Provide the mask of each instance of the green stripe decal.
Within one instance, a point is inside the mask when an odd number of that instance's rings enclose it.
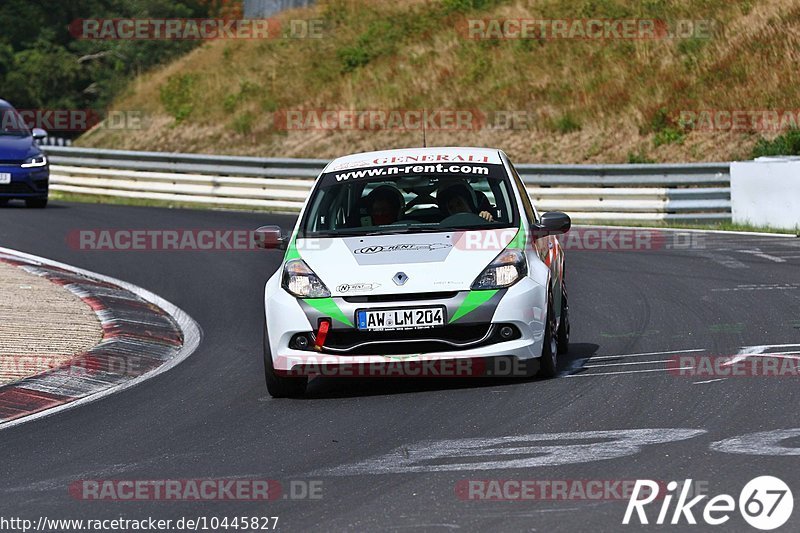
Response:
[[[524,227],[520,221],[520,227],[514,238],[512,240],[505,249],[511,249],[524,250],[526,242],[525,235]]]
[[[471,291],[466,297],[449,321],[449,323],[452,323],[473,311],[492,298],[500,290],[494,289],[496,290],[483,290]]]
[[[297,250],[296,243],[297,233],[295,232],[292,236],[289,244],[285,253],[284,262],[294,259],[299,259],[300,257],[299,251]]]
[[[305,303],[314,308],[323,314],[332,318],[350,327],[354,326],[348,318],[341,310],[332,298],[328,298],[307,299],[301,300]]]

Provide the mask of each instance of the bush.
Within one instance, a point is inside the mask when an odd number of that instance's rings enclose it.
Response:
[[[172,76],[167,81],[160,89],[160,100],[166,111],[175,118],[176,123],[179,123],[188,117],[193,112],[192,93],[192,89],[196,80],[196,75],[192,74],[186,74],[184,75]]]
[[[654,111],[646,125],[640,128],[640,134],[654,133],[653,145],[656,147],[669,144],[682,144],[685,137],[685,130],[686,125],[680,124],[676,124],[666,108],[662,107]]]
[[[652,159],[647,157],[641,150],[639,153],[631,152],[628,153],[627,162],[629,164],[650,164],[656,162]]]
[[[581,130],[581,123],[570,113],[568,112],[563,115],[557,120],[555,125],[556,129],[559,133],[565,134]]]
[[[357,38],[355,43],[338,50],[337,55],[342,65],[342,72],[351,72],[366,65],[374,59],[379,57],[393,54],[396,49],[396,44],[403,35],[402,29],[386,20],[378,20],[372,22],[366,31]]]
[[[462,13],[468,12],[474,10],[481,10],[490,8],[500,3],[498,0],[444,0],[442,5],[445,12],[453,13],[457,12]]]
[[[246,135],[251,133],[254,117],[252,113],[241,113],[234,118],[232,125],[233,130],[237,133],[241,135]]]
[[[784,134],[779,136],[772,140],[762,138],[757,141],[752,153],[753,158],[765,156],[776,156],[783,155],[787,156],[800,155],[800,129],[792,129]]]
[[[657,147],[669,144],[682,144],[685,137],[685,133],[679,129],[671,127],[667,127],[656,133],[653,140],[654,146]]]

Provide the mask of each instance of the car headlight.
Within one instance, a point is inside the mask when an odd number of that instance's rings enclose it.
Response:
[[[473,283],[471,289],[476,290],[497,289],[511,286],[524,277],[527,273],[527,263],[525,255],[521,250],[505,250],[496,257],[478,277]]]
[[[282,281],[282,287],[288,292],[294,296],[300,298],[324,298],[330,296],[330,291],[320,279],[302,259],[294,259],[287,262],[284,267]]]
[[[47,165],[47,160],[46,155],[40,154],[35,156],[27,158],[21,165],[22,168],[26,168],[43,167]]]

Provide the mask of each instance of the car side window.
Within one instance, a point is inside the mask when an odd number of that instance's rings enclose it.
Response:
[[[513,165],[509,160],[509,165],[514,179],[519,190],[523,205],[528,221],[531,226],[536,225],[539,223],[538,217],[536,211],[531,203],[530,198],[524,183]]]

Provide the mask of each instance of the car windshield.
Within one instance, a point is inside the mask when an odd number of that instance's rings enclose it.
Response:
[[[30,132],[25,123],[24,120],[14,108],[9,106],[0,106],[0,135],[5,136],[25,137],[30,135]]]
[[[300,237],[324,237],[494,229],[518,226],[518,215],[509,180],[502,165],[494,164],[439,164],[385,166],[323,173],[300,226]]]

